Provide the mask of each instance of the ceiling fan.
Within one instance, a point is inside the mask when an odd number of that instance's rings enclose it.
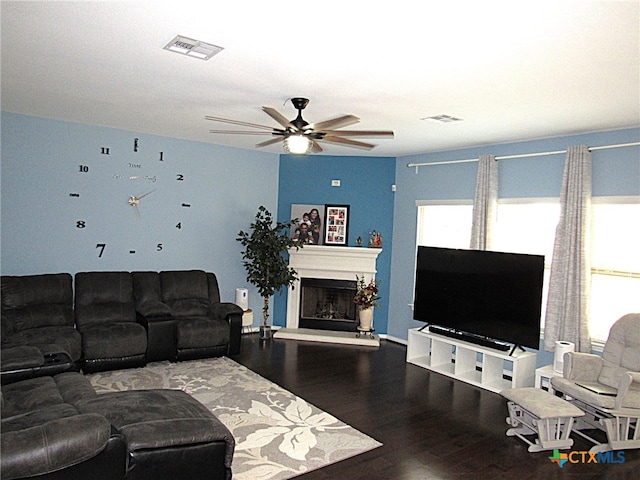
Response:
[[[377,145],[347,138],[348,137],[373,138],[393,138],[393,131],[385,130],[335,130],[340,128],[358,123],[360,119],[353,115],[345,115],[321,122],[310,124],[302,118],[302,110],[308,105],[309,99],[297,97],[290,100],[298,112],[296,119],[290,120],[273,108],[263,106],[262,110],[275,120],[282,128],[275,128],[268,126],[211,116],[204,116],[207,120],[254,128],[259,130],[210,130],[211,133],[222,134],[270,135],[274,137],[258,144],[255,147],[264,147],[282,141],[285,152],[295,154],[307,154],[311,152],[318,153],[324,151],[319,142],[331,143],[349,147],[359,148],[370,150]]]

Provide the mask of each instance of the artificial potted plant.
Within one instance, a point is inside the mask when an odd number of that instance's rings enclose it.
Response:
[[[278,222],[274,224],[271,213],[264,206],[260,206],[256,215],[255,220],[250,226],[251,232],[240,231],[236,240],[240,242],[245,248],[242,254],[243,264],[247,272],[247,281],[254,285],[263,299],[263,323],[260,329],[260,338],[265,339],[271,337],[271,328],[268,323],[269,313],[269,298],[284,286],[290,287],[297,278],[295,270],[289,266],[288,261],[284,255],[291,247],[299,248],[303,247],[302,243],[292,238],[288,235],[290,227],[298,221],[292,220],[286,223]]]
[[[381,298],[378,296],[379,282],[372,279],[367,285],[364,276],[360,277],[356,275],[356,292],[354,298],[354,302],[358,307],[359,329],[363,331],[372,331],[373,311],[373,307],[378,306],[377,301]]]

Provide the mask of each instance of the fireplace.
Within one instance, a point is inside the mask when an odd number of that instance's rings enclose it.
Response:
[[[290,329],[295,328],[305,328],[344,331],[355,331],[357,325],[356,314],[356,307],[353,303],[356,275],[365,277],[367,281],[375,278],[377,257],[382,250],[378,248],[349,247],[310,245],[298,250],[290,249],[289,265],[296,270],[298,279],[288,290],[286,327]],[[341,311],[344,317],[339,319],[337,310]],[[323,288],[329,291],[322,293],[318,291]],[[324,316],[337,318],[322,318]]]
[[[300,284],[300,304],[299,327],[326,330],[349,331],[356,331],[357,324],[356,313],[356,306],[353,301],[356,289],[356,281],[344,280],[309,278],[302,278]]]

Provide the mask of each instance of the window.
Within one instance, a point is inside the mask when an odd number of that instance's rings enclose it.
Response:
[[[606,340],[611,326],[618,318],[627,313],[640,311],[640,197],[594,197],[592,207],[592,254],[591,321],[590,328],[592,339]]]
[[[592,338],[597,341],[606,341],[611,325],[625,313],[640,311],[640,248],[640,221],[640,197],[594,197],[592,211],[592,258],[591,319],[590,329]],[[560,213],[559,198],[547,199],[501,199],[498,203],[492,250],[509,252],[539,254],[545,255],[545,287],[543,293],[542,326],[546,309],[547,289],[556,228]],[[418,221],[417,244],[453,248],[469,248],[473,206],[470,201],[454,202],[418,202]]]
[[[450,202],[418,202],[417,241],[418,245],[448,248],[459,248],[463,249],[469,247],[473,205],[472,201],[454,201]]]

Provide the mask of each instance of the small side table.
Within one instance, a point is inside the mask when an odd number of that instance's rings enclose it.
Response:
[[[555,371],[552,364],[550,364],[539,368],[535,370],[535,387],[540,389],[547,390],[553,393],[553,391],[550,380],[554,377],[561,377],[564,373]]]
[[[253,315],[253,311],[250,309],[248,309],[244,311],[242,318],[242,329],[244,333],[251,333],[251,331],[253,324],[254,317]]]

